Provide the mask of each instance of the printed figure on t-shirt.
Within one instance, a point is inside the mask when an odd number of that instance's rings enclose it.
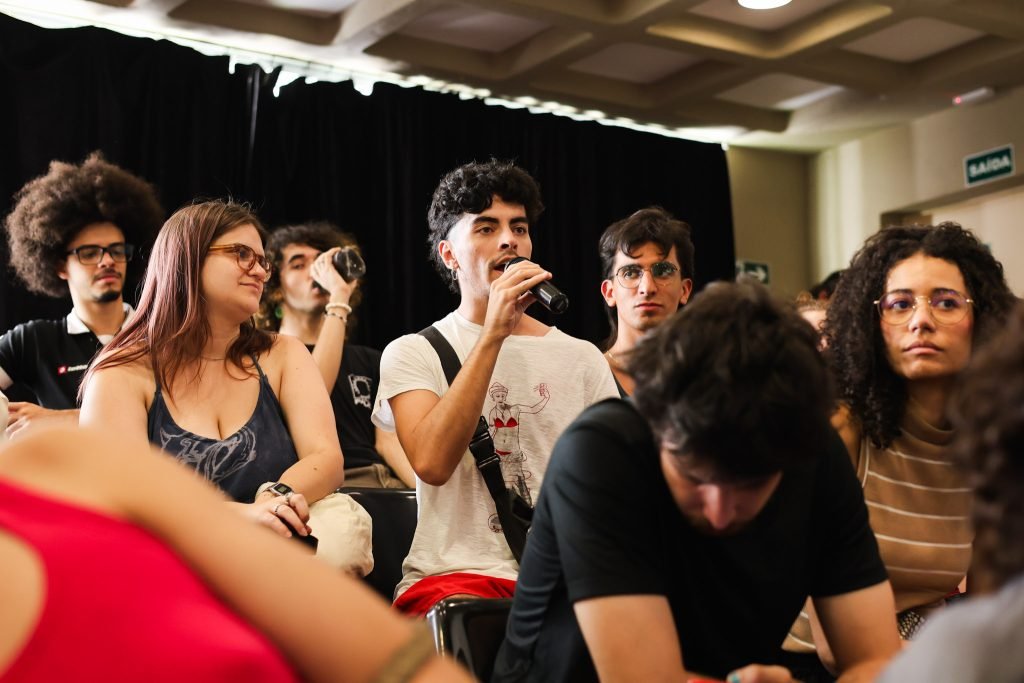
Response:
[[[506,484],[520,495],[528,503],[533,504],[526,482],[532,475],[522,464],[528,459],[522,449],[519,437],[519,429],[521,425],[521,415],[539,413],[545,406],[550,398],[546,383],[539,384],[535,389],[541,397],[540,401],[531,406],[507,403],[508,388],[498,382],[494,382],[488,391],[495,405],[487,416],[495,451],[499,458],[501,468]]]

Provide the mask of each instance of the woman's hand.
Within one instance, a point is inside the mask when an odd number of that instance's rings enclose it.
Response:
[[[280,535],[289,538],[294,532],[306,537],[311,531],[306,523],[309,518],[309,507],[304,496],[298,493],[291,493],[285,496],[260,496],[254,503],[248,504],[233,503],[241,506],[243,514],[256,522],[272,529]]]

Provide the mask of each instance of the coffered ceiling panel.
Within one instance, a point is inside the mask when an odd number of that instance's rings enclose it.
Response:
[[[981,31],[930,18],[914,18],[888,27],[845,45],[845,49],[864,54],[903,63],[910,63],[918,61],[984,36]]]
[[[89,24],[198,44],[206,53],[223,44],[224,53],[286,68],[298,76],[353,78],[362,90],[376,79],[422,86],[575,116],[656,128],[660,133],[809,152],[951,106],[952,95],[984,87],[992,88],[996,96],[1024,84],[1024,0],[794,0],[783,8],[764,11],[745,10],[734,0],[0,0],[0,11],[48,26]]]
[[[697,62],[701,58],[666,49],[635,43],[619,43],[597,51],[567,67],[572,70],[635,83],[648,84],[660,80]]]

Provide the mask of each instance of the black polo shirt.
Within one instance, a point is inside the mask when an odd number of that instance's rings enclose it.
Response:
[[[5,385],[8,378],[14,384],[23,386],[33,391],[40,406],[50,409],[73,409],[78,407],[77,396],[80,382],[91,360],[104,344],[72,310],[66,318],[53,320],[36,320],[18,325],[0,337],[0,379]],[[126,322],[133,311],[129,304],[125,304]]]

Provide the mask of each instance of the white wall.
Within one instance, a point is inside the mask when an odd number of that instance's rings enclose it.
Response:
[[[1010,289],[1019,297],[1024,295],[1024,236],[1021,231],[1024,226],[1024,189],[1000,193],[977,200],[931,209],[933,222],[954,221],[966,227],[971,227],[981,240],[990,247],[994,256],[1002,262]]]
[[[815,279],[845,265],[865,238],[879,229],[882,214],[901,211],[933,211],[933,220],[943,220],[935,208],[956,205],[966,200],[1024,184],[1024,176],[1020,175],[1021,159],[1016,157],[1017,176],[966,190],[964,183],[963,159],[970,154],[1012,143],[1018,156],[1024,152],[1024,87],[978,105],[952,108],[904,125],[879,131],[820,153],[810,161],[810,275]],[[1013,251],[1012,237],[1022,217],[1020,200],[1002,200],[990,209],[949,208],[944,217],[961,216],[963,225],[973,230],[992,244],[996,257],[1003,261],[1015,292],[1020,294],[1024,276],[1024,265]]]

